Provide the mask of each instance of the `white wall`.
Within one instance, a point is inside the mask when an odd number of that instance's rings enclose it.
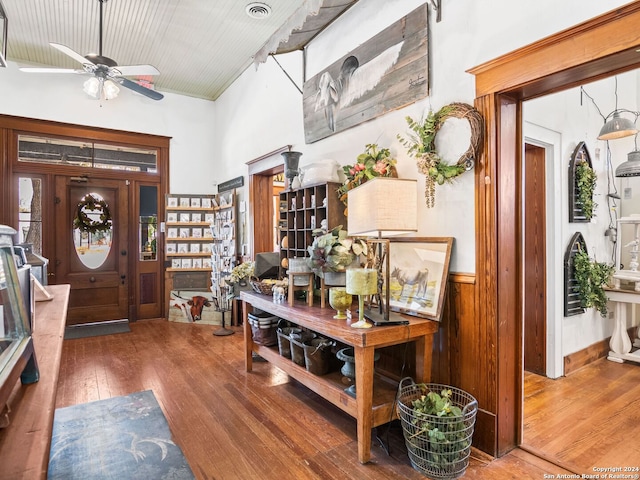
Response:
[[[302,165],[330,158],[342,164],[352,163],[367,143],[374,143],[389,147],[398,160],[399,177],[419,178],[419,196],[423,191],[424,177],[418,173],[414,159],[409,158],[396,138],[396,134],[407,132],[404,116],[420,117],[431,108],[436,110],[453,101],[474,103],[474,77],[465,71],[491,59],[626,3],[622,1],[587,0],[520,2],[515,9],[512,0],[443,0],[442,22],[435,23],[435,16],[430,12],[431,96],[424,100],[309,145],[304,144],[302,97],[271,58],[256,71],[252,66],[216,101],[217,139],[220,144],[222,160],[229,178],[247,173],[243,163],[284,145],[292,144],[295,150],[303,152]],[[310,78],[335,61],[425,2],[421,0],[361,0],[308,46],[306,78]],[[427,209],[422,201],[419,213],[419,236],[453,236],[456,240],[451,268],[454,272],[475,272],[474,206],[473,177],[466,173],[453,184],[437,188],[435,209]],[[449,161],[455,161],[468,145],[468,136],[443,133],[438,138],[439,143],[451,144]],[[296,53],[277,57],[290,75],[302,86],[302,55]]]
[[[213,102],[167,93],[162,101],[151,100],[122,87],[118,99],[100,102],[83,93],[82,86],[87,77],[68,74],[39,74],[20,72],[16,63],[10,62],[7,68],[0,68],[0,114],[3,114],[143,133],[172,137],[170,151],[170,189],[172,193],[215,193],[214,182],[217,173],[215,160],[217,150],[213,133],[216,129]]]

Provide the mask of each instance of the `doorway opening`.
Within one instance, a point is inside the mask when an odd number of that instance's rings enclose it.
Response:
[[[270,152],[247,163],[249,170],[249,196],[250,234],[250,258],[254,259],[257,253],[278,251],[279,234],[277,236],[279,205],[279,193],[285,188],[284,177],[284,163],[281,153],[289,151],[291,147],[287,145],[277,150]]]

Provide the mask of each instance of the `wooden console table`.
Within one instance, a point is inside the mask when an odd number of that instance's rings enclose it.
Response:
[[[38,382],[22,386],[19,381],[9,401],[11,409],[9,426],[0,430],[0,479],[45,479],[47,474],[59,371],[70,288],[69,285],[53,285],[45,287],[54,297],[49,301],[36,303],[33,335],[34,348],[40,375]]]
[[[398,384],[374,374],[374,350],[378,348],[415,341],[416,351],[416,383],[430,381],[433,337],[439,326],[438,322],[406,316],[402,318],[410,321],[408,325],[385,326],[366,329],[352,329],[347,320],[333,320],[334,310],[297,302],[292,307],[286,303],[274,303],[271,297],[243,290],[241,297],[243,308],[246,371],[252,371],[252,352],[256,353],[307,387],[355,418],[357,422],[358,458],[361,463],[370,461],[371,429],[389,422],[396,414],[393,409]],[[339,372],[317,376],[279,354],[278,348],[266,347],[253,343],[251,328],[247,318],[251,307],[265,311],[303,327],[353,347],[355,352],[356,384],[357,397],[353,398],[344,391],[342,376]]]

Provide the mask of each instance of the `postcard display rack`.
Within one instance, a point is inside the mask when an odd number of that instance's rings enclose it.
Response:
[[[308,257],[307,247],[313,243],[313,230],[319,228],[327,230],[342,225],[346,230],[345,206],[339,199],[337,191],[341,184],[328,182],[320,184],[307,186],[296,190],[287,190],[280,193],[279,202],[280,261],[281,276],[285,275],[289,258],[301,258]]]
[[[212,195],[190,195],[170,194],[166,196],[166,263],[165,286],[169,300],[169,319],[179,321],[201,321],[201,323],[220,323],[220,313],[228,302],[223,280],[236,264],[235,191]],[[194,298],[198,295],[212,301],[209,315],[204,308],[199,319],[193,318],[187,307],[183,311],[183,315],[170,309],[184,301],[196,302]],[[177,320],[170,316],[174,313],[178,316]],[[210,317],[213,321],[202,321]],[[182,292],[189,291],[189,295]]]

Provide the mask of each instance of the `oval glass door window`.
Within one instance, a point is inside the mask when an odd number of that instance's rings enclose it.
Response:
[[[104,263],[111,249],[113,228],[110,210],[103,197],[93,191],[85,196],[77,206],[73,225],[74,229],[73,235],[76,254],[82,263],[90,269],[97,269]]]

